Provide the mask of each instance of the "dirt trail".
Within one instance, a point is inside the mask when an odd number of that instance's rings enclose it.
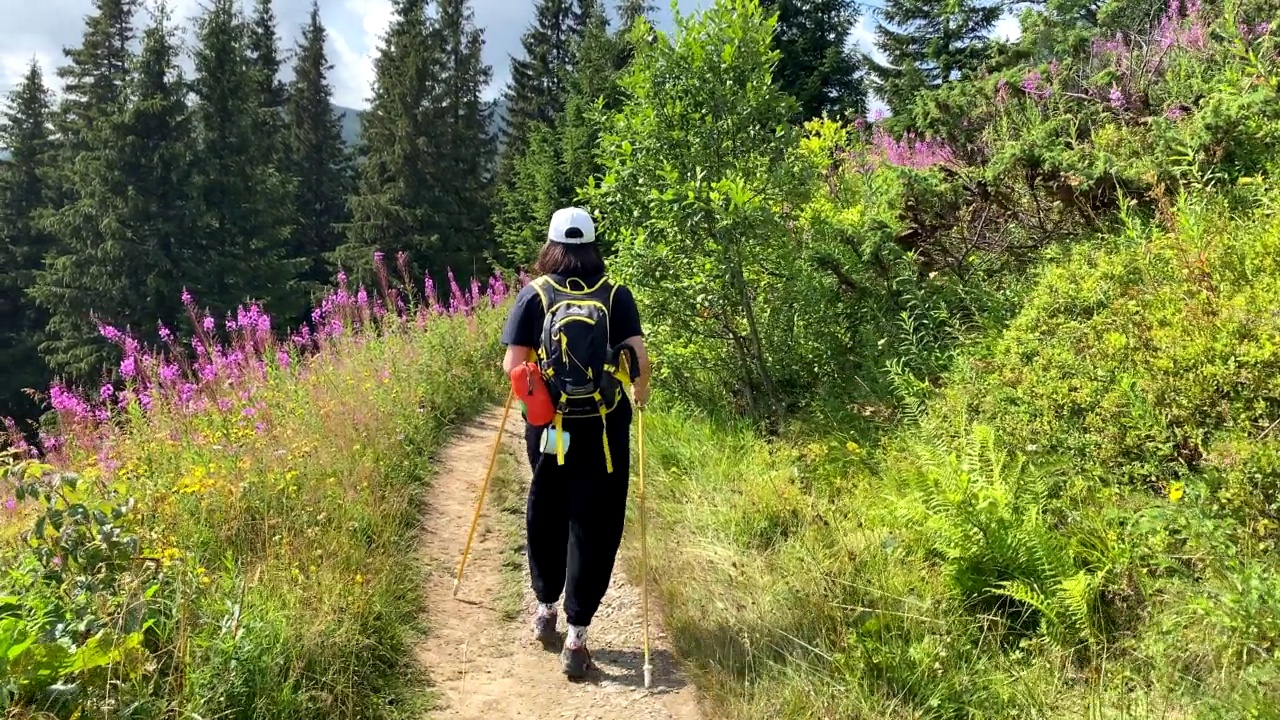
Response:
[[[512,541],[495,523],[492,496],[488,497],[456,601],[452,596],[454,578],[501,415],[499,408],[461,431],[442,455],[443,466],[430,491],[422,550],[430,569],[426,591],[431,631],[416,653],[432,680],[443,707],[434,717],[496,720],[505,718],[604,720],[698,720],[704,716],[694,688],[678,671],[651,603],[651,660],[654,666],[652,688],[644,690],[641,594],[618,570],[591,627],[589,642],[596,669],[585,682],[570,682],[561,672],[557,654],[542,648],[530,635],[528,610],[534,602],[525,571],[524,611],[512,621],[505,618],[499,606],[504,584],[503,553]],[[520,416],[513,414],[507,423],[504,452],[518,457],[522,450]],[[517,462],[523,492],[528,482],[527,460]],[[563,638],[565,623],[562,608],[558,625]]]

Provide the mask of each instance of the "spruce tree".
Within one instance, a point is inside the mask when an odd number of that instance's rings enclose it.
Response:
[[[584,2],[579,7],[587,13],[581,37],[574,43],[565,107],[554,123],[537,122],[531,128],[524,153],[513,159],[512,179],[501,190],[501,213],[497,219],[498,233],[505,259],[512,264],[525,265],[532,261],[545,237],[546,222],[554,209],[576,202],[579,188],[598,172],[596,149],[599,137],[599,111],[610,112],[619,104],[615,71],[621,39],[611,35],[603,7],[591,2]]]
[[[642,19],[647,21],[657,7],[648,0],[621,0],[617,8],[620,32],[626,32]]]
[[[504,92],[507,100],[508,120],[505,130],[507,154],[516,157],[523,150],[528,128],[536,122],[552,125],[562,110],[567,97],[567,80],[571,69],[574,44],[582,29],[580,23],[586,14],[570,0],[539,0],[535,6],[535,21],[522,37],[523,58],[512,58],[510,83]]]
[[[86,148],[84,136],[93,131],[99,118],[110,116],[115,113],[122,101],[134,52],[135,35],[134,20],[141,0],[93,0],[93,12],[86,17],[80,46],[62,49],[68,63],[54,71],[64,87],[53,120],[57,141],[55,149],[56,160],[50,175],[51,207],[60,207],[72,202],[73,181],[64,175],[73,171],[78,157]]]
[[[349,200],[352,218],[346,229],[346,241],[334,252],[333,261],[350,272],[368,274],[374,251],[405,250],[418,262],[430,265],[440,250],[439,178],[437,161],[443,141],[438,131],[440,125],[441,91],[438,82],[441,63],[439,42],[434,38],[435,24],[427,15],[425,0],[394,0],[394,16],[375,64],[375,78],[370,106],[362,119],[362,135],[358,150],[360,162],[357,188]]]
[[[850,37],[858,18],[858,8],[852,0],[762,0],[761,4],[766,13],[777,13],[778,17],[773,40],[781,56],[774,70],[774,81],[797,100],[800,119],[809,119],[827,114],[836,116],[848,113],[862,117],[866,111],[866,92],[861,75],[861,58],[850,46]]]
[[[494,169],[495,139],[490,130],[490,110],[481,97],[492,76],[492,69],[483,62],[483,31],[476,26],[468,0],[441,0],[439,7],[438,37],[441,45],[441,94],[444,143],[438,164],[440,175],[439,221],[443,231],[441,256],[435,259],[434,271],[441,271],[440,264],[449,265],[466,276],[482,257],[494,249],[491,227],[492,185]]]
[[[635,52],[635,48],[632,43],[631,34],[636,25],[643,23],[646,29],[646,35],[649,42],[655,38],[650,16],[657,7],[646,0],[621,0],[617,8],[619,20],[619,27],[615,40],[617,47],[615,55],[615,71],[620,72],[629,64]]]
[[[529,127],[525,150],[512,162],[509,181],[499,188],[499,215],[496,219],[498,239],[504,262],[512,266],[528,268],[535,259],[540,245],[545,242],[547,223],[552,213],[560,206],[564,188],[560,147],[555,130],[543,123],[538,122]]]
[[[130,253],[129,241],[114,212],[113,199],[124,192],[128,181],[120,174],[119,153],[134,55],[136,0],[95,0],[93,13],[86,18],[81,46],[63,50],[70,62],[56,71],[65,87],[55,119],[57,141],[54,164],[49,174],[52,197],[48,209],[40,214],[40,227],[54,237],[54,246],[29,293],[49,315],[39,351],[51,368],[73,382],[93,380],[107,368],[113,353],[97,332],[96,319],[116,325],[128,320],[120,315],[121,300],[139,276],[126,274],[123,262],[139,255]]]
[[[62,101],[59,108],[58,131],[69,152],[75,153],[80,133],[91,131],[98,118],[112,115],[122,101],[133,56],[135,36],[134,20],[141,0],[94,0],[94,13],[87,16],[81,46],[63,50],[70,63],[57,69],[56,73],[63,83]]]
[[[271,0],[255,0],[255,9],[248,28],[248,46],[253,84],[258,95],[263,133],[263,142],[272,145],[273,157],[282,164],[286,149],[284,138],[284,114],[288,99],[287,89],[280,77],[282,62],[277,31],[277,22]]]
[[[522,37],[524,57],[511,60],[511,81],[504,91],[508,112],[503,148],[496,179],[498,202],[497,235],[508,262],[524,262],[536,225],[548,219],[534,210],[552,203],[566,201],[574,181],[567,178],[557,180],[549,187],[530,179],[531,174],[540,177],[543,171],[531,166],[542,161],[543,156],[554,157],[553,166],[558,173],[563,169],[563,147],[554,139],[571,94],[583,38],[592,23],[604,16],[596,0],[538,0],[535,21]],[[531,140],[536,133],[547,133],[542,142],[548,146],[533,154]],[[614,75],[612,67],[600,67],[606,80]]]
[[[134,236],[156,260],[146,279],[148,305],[134,305],[148,334],[155,328],[150,324],[158,320],[172,328],[186,317],[180,298],[184,287],[206,271],[206,258],[201,257],[197,226],[198,213],[192,190],[194,178],[193,123],[188,101],[188,81],[181,68],[180,42],[168,8],[162,5],[157,8],[153,24],[144,32],[142,48],[133,82],[133,98],[126,117],[127,131],[121,153],[125,172],[131,179],[127,197],[128,223]]]
[[[47,370],[37,349],[47,321],[47,314],[26,296],[45,257],[53,245],[53,238],[38,225],[37,215],[50,199],[45,175],[52,158],[51,123],[51,98],[38,63],[32,62],[21,83],[8,95],[6,108],[0,115],[0,146],[10,151],[9,161],[0,163],[0,367],[5,368],[0,384],[0,416],[29,416],[35,407],[22,393],[22,389],[42,387],[47,381]]]
[[[195,51],[194,114],[199,159],[194,180],[199,213],[200,256],[209,259],[206,271],[194,282],[203,301],[222,311],[251,300],[263,302],[277,312],[291,316],[301,312],[305,301],[292,282],[301,264],[287,256],[292,232],[293,204],[292,185],[276,164],[268,128],[264,126],[258,68],[249,50],[249,33],[232,0],[213,0],[206,13],[197,20],[198,46]]]
[[[887,0],[882,16],[888,23],[877,23],[876,46],[886,57],[887,63],[883,64],[867,59],[876,92],[889,106],[895,115],[905,115],[919,92],[927,91],[979,69],[991,54],[993,42],[987,35],[1002,14],[1002,6],[982,0],[960,0],[940,4],[929,0]]]
[[[208,270],[192,253],[193,221],[189,190],[191,144],[184,84],[179,68],[177,44],[162,7],[153,26],[146,31],[141,55],[137,58],[114,115],[98,117],[91,130],[81,136],[83,147],[69,185],[74,200],[51,215],[49,225],[58,238],[59,252],[38,275],[32,294],[50,313],[48,341],[41,348],[53,367],[78,382],[91,381],[109,368],[116,351],[99,336],[98,323],[127,329],[154,340],[158,321],[171,325],[181,317],[180,295],[182,279]]]
[[[352,187],[352,170],[349,154],[342,137],[340,120],[333,111],[332,89],[326,78],[333,66],[327,60],[325,48],[326,31],[321,21],[317,2],[313,2],[309,22],[304,26],[298,46],[293,79],[289,88],[287,120],[289,129],[288,143],[295,190],[294,210],[296,219],[290,250],[291,257],[306,261],[299,277],[309,292],[316,292],[334,276],[326,258],[341,243],[341,227],[348,219],[347,196]]]

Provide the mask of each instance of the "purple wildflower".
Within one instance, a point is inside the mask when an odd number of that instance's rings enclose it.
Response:
[[[1126,100],[1121,90],[1116,86],[1114,84],[1109,94],[1109,102],[1112,107],[1116,109],[1123,109],[1126,105]]]
[[[1023,90],[1028,94],[1039,100],[1046,98],[1051,94],[1051,88],[1047,85],[1042,86],[1042,76],[1038,70],[1033,70],[1026,75],[1020,85]]]

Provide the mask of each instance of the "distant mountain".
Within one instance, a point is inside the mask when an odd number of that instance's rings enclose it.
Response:
[[[335,105],[334,110],[339,117],[341,122],[343,140],[350,146],[354,146],[358,142],[361,132],[361,110]],[[491,129],[499,132],[505,124],[507,117],[507,104],[504,98],[499,98],[496,102],[495,111],[492,116]]]

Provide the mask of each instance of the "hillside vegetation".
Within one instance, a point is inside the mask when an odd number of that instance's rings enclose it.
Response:
[[[45,454],[33,459],[20,436],[3,463],[6,501],[0,526],[5,573],[0,583],[0,704],[69,717],[91,712],[110,717],[377,717],[409,712],[424,700],[408,648],[418,628],[420,570],[413,544],[422,489],[432,474],[431,460],[450,426],[497,401],[500,388],[491,366],[505,288],[496,279],[488,291],[452,289],[449,307],[438,306],[434,296],[343,287],[326,298],[312,323],[280,342],[271,337],[272,319],[252,305],[222,325],[189,304],[197,328],[194,359],[186,360],[181,337],[152,350],[113,328],[105,332],[124,349],[127,382],[87,397],[56,385],[52,390],[59,431],[41,438]]]
[[[584,193],[608,224],[620,273],[638,290],[660,360],[663,411],[649,425],[658,519],[651,548],[669,622],[681,649],[730,717],[960,718],[999,717],[1265,718],[1280,715],[1280,556],[1276,554],[1280,331],[1276,162],[1280,125],[1276,44],[1266,12],[1239,5],[1171,4],[1157,23],[1097,37],[1079,53],[1058,46],[1053,12],[1027,14],[1023,42],[983,72],[919,95],[910,111],[878,123],[787,122],[786,100],[769,83],[769,20],[748,3],[723,2],[637,58],[620,80],[628,99],[603,122],[603,173]]]
[[[989,5],[888,0],[876,37],[889,65],[843,54],[824,28],[850,29],[857,12],[847,3],[720,0],[666,34],[654,31],[642,3],[623,3],[619,31],[606,33],[600,8],[542,2],[508,90],[509,134],[490,187],[431,142],[436,95],[416,94],[433,20],[402,4],[384,56],[355,216],[328,262],[362,269],[308,309],[246,303],[220,323],[188,295],[174,293],[184,327],[93,325],[94,343],[108,345],[105,381],[54,383],[38,432],[14,425],[0,492],[0,701],[20,717],[412,717],[429,701],[406,656],[407,641],[434,609],[416,607],[410,538],[432,455],[450,424],[502,398],[497,332],[507,306],[504,280],[449,282],[447,309],[415,265],[483,254],[448,229],[475,228],[465,199],[488,187],[494,265],[527,267],[551,209],[574,201],[592,209],[613,273],[635,290],[655,359],[656,393],[646,417],[652,575],[673,640],[720,713],[730,718],[1280,718],[1280,243],[1280,16],[1272,3],[1129,0],[1029,3],[1018,42],[991,41]],[[860,118],[868,85],[889,104],[893,115]],[[455,182],[444,190],[423,169],[435,157]],[[571,26],[576,41],[542,54],[544,40]],[[115,254],[102,252],[87,266],[109,273]],[[639,572],[633,522],[627,564]],[[109,233],[147,216],[119,215]]]

